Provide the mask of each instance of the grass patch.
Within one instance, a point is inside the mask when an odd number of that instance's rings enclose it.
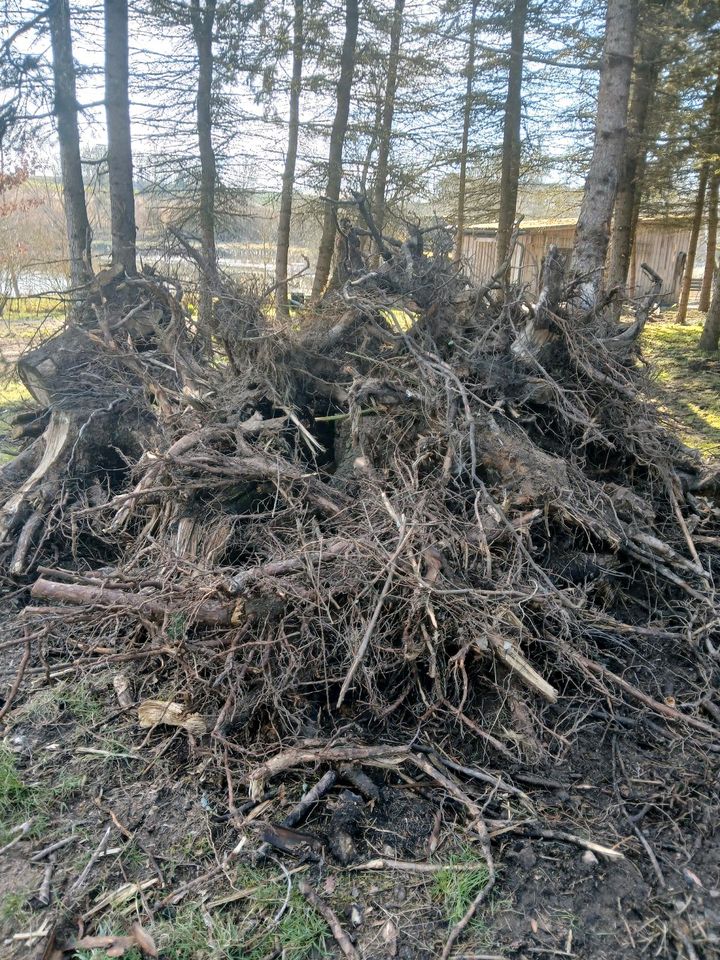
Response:
[[[72,775],[57,775],[51,784],[47,785],[27,782],[20,776],[14,754],[3,745],[0,745],[0,846],[11,838],[13,828],[27,820],[32,820],[32,828],[27,836],[38,837],[44,833],[51,817],[64,811],[66,803],[84,787],[85,777]]]
[[[699,450],[705,457],[719,457],[720,451],[720,357],[703,354],[697,347],[705,315],[694,310],[689,312],[689,323],[682,325],[674,323],[674,312],[665,313],[662,321],[648,324],[642,336],[642,344],[645,357],[653,364],[655,391],[661,410],[673,419],[679,438],[689,446]]]
[[[458,870],[447,869],[437,872],[432,885],[432,896],[442,903],[443,912],[450,924],[456,924],[464,916],[474,899],[489,883],[489,873],[486,865],[478,861],[478,854],[469,847],[463,847],[448,858],[448,865],[477,863],[476,869]],[[480,916],[473,918],[471,926],[481,930],[485,928],[485,923]]]
[[[0,928],[7,933],[29,928],[33,923],[33,915],[29,905],[30,891],[12,891],[0,898]]]
[[[39,723],[43,726],[58,722],[62,719],[71,717],[86,725],[95,723],[103,717],[103,704],[94,694],[87,684],[65,681],[51,687],[47,687],[34,695],[25,703],[12,712],[12,723],[28,722]]]
[[[189,904],[179,909],[173,919],[154,924],[151,929],[161,954],[171,960],[261,960],[279,950],[285,960],[301,960],[326,955],[325,945],[328,933],[327,925],[297,891],[293,891],[286,909],[276,926],[272,922],[272,917],[284,901],[285,887],[265,879],[261,872],[244,867],[238,874],[237,883],[241,889],[256,888],[247,900],[248,908],[243,912],[217,911],[203,913],[197,905]]]
[[[32,807],[32,790],[24,784],[17,769],[15,757],[5,746],[0,745],[0,835],[17,823],[26,819]]]

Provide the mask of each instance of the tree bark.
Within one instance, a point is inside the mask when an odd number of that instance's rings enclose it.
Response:
[[[132,150],[130,120],[129,86],[128,1],[124,0],[104,0],[105,28],[105,102],[108,144],[108,167],[111,213],[112,261],[114,266],[122,266],[128,275],[136,274],[136,229],[134,203]]]
[[[288,264],[293,195],[298,148],[300,117],[300,106],[304,45],[304,11],[303,0],[295,0],[294,7],[292,61],[292,75],[290,91],[290,109],[287,151],[283,175],[279,217],[275,272],[276,284],[276,312],[279,319],[289,316]]]
[[[331,133],[328,162],[328,172],[325,211],[312,292],[312,301],[317,303],[325,289],[330,272],[336,228],[336,212],[335,205],[339,198],[342,176],[342,155],[349,114],[351,89],[355,63],[355,53],[358,29],[358,0],[346,0],[345,33],[341,56],[340,73],[336,95],[337,102],[336,111]]]
[[[580,291],[584,307],[591,308],[597,300],[602,284],[602,275],[608,247],[609,231],[626,135],[627,112],[633,61],[634,41],[637,17],[637,0],[608,0],[605,40],[598,98],[595,140],[574,241],[571,271],[574,276],[586,278]]]
[[[81,160],[77,113],[76,78],[72,46],[69,0],[49,0],[49,17],[53,62],[54,96],[54,112],[57,124],[71,283],[72,287],[79,287],[91,281],[92,275],[90,260],[91,234],[87,211]]]
[[[217,0],[206,0],[203,7],[199,0],[192,0],[191,9],[193,32],[198,58],[198,74],[196,108],[200,165],[199,223],[202,255],[205,267],[200,276],[199,320],[205,336],[209,336],[213,326],[213,294],[217,273],[217,261],[215,231],[215,195],[217,174],[215,154],[212,141],[212,89],[214,65],[213,36]]]
[[[516,213],[521,155],[521,99],[525,30],[527,15],[528,0],[515,0],[511,28],[511,46],[507,93],[505,107],[499,215],[497,239],[497,266],[502,265],[508,255]]]
[[[708,233],[705,266],[698,308],[703,312],[707,312],[710,305],[717,246],[718,218],[718,200],[720,181],[720,176],[715,171],[710,178],[708,197]]]
[[[676,322],[683,324],[686,320],[695,260],[702,221],[705,197],[709,172],[709,165],[706,161],[701,167],[698,184],[698,188],[695,201],[692,226],[676,317]]]
[[[459,261],[463,255],[463,247],[465,219],[467,167],[470,128],[472,116],[473,86],[475,67],[477,19],[478,0],[472,0],[468,55],[466,70],[466,87],[463,111],[463,126],[461,144],[457,210],[457,235],[455,260]]]
[[[385,216],[385,197],[388,175],[388,164],[397,85],[397,77],[405,0],[395,0],[390,38],[390,45],[387,77],[378,142],[378,156],[374,189],[373,214],[378,230],[382,232]]]
[[[656,89],[664,37],[654,23],[646,26],[642,34],[628,117],[628,129],[623,162],[621,167],[612,225],[607,282],[609,288],[618,287],[624,290],[627,283],[632,250],[634,243],[648,150],[647,132],[648,120]]]
[[[702,334],[699,343],[700,349],[709,352],[713,352],[717,350],[720,343],[720,268],[716,264],[714,274],[714,280],[712,298],[706,318]]]

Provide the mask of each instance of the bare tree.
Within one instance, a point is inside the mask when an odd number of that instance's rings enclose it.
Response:
[[[105,56],[105,104],[108,144],[108,172],[111,212],[112,258],[113,265],[122,267],[130,276],[136,272],[136,231],[133,180],[133,167],[130,120],[129,82],[128,0],[104,0]]]
[[[527,16],[528,0],[515,0],[511,25],[511,45],[507,92],[505,105],[499,215],[497,239],[497,262],[498,266],[504,262],[509,251],[514,221],[516,214],[521,154],[521,115],[522,103],[521,99],[525,29]]]
[[[336,204],[339,198],[342,178],[342,155],[350,108],[350,97],[355,64],[355,54],[359,19],[358,0],[346,0],[345,11],[345,31],[340,64],[340,73],[336,94],[336,110],[331,133],[328,162],[328,170],[325,211],[312,291],[312,301],[319,300],[327,284],[330,272],[336,229]]]
[[[466,87],[463,108],[463,123],[461,143],[457,209],[457,222],[456,259],[460,260],[463,254],[463,245],[465,222],[465,214],[467,183],[467,167],[470,129],[472,117],[473,95],[473,88],[475,68],[477,21],[478,0],[472,0],[467,62],[465,70],[466,78]]]
[[[703,278],[698,307],[702,312],[708,312],[710,304],[717,246],[718,220],[718,207],[720,176],[717,171],[713,171],[710,177],[708,193],[708,209],[706,257]]]
[[[213,327],[213,292],[217,271],[217,261],[215,231],[215,195],[217,175],[216,160],[212,139],[212,92],[214,67],[213,36],[217,0],[191,0],[191,17],[193,34],[198,56],[198,73],[196,107],[200,168],[199,222],[201,245],[204,267],[200,279],[199,319],[205,334]]]
[[[378,141],[378,156],[374,189],[373,207],[374,217],[378,229],[382,232],[385,216],[385,197],[388,175],[388,166],[397,84],[397,77],[405,0],[395,0],[390,38],[390,46],[387,71],[387,76]]]
[[[607,252],[610,226],[626,136],[627,115],[633,60],[634,40],[637,16],[637,0],[608,0],[605,38],[598,99],[595,140],[574,241],[571,270],[575,276],[585,278],[581,291],[585,306],[591,306],[595,303],[602,284],[602,275]]]
[[[54,111],[57,126],[71,282],[73,287],[79,287],[93,279],[90,261],[91,234],[87,211],[81,160],[76,89],[76,77],[72,46],[69,0],[50,0],[48,11],[53,59]]]
[[[287,316],[289,312],[288,297],[288,265],[294,184],[297,158],[300,121],[300,107],[304,46],[304,9],[303,0],[294,0],[292,60],[292,70],[287,150],[283,174],[277,239],[275,277],[277,289],[276,294],[276,311],[279,318]]]

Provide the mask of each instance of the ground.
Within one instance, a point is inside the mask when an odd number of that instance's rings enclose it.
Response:
[[[24,684],[5,717],[0,753],[0,847],[20,840],[0,852],[0,955],[4,958],[45,957],[46,934],[53,926],[62,945],[87,934],[127,937],[138,920],[167,960],[304,960],[341,953],[322,915],[299,891],[305,878],[355,941],[360,957],[423,960],[439,956],[449,929],[488,882],[488,873],[465,811],[413,769],[369,770],[378,796],[369,799],[343,778],[300,826],[305,839],[289,836],[290,854],[276,851],[257,863],[237,847],[257,848],[270,824],[277,824],[322,773],[277,780],[261,804],[246,806],[247,786],[235,783],[236,816],[229,814],[222,760],[203,737],[192,739],[180,728],[139,728],[136,706],[121,707],[115,690],[121,666],[77,678],[72,664],[44,654],[26,671]],[[470,735],[437,746],[444,758],[469,760],[500,781],[492,787],[480,781],[474,796],[488,821],[498,873],[496,884],[453,956],[515,960],[555,956],[599,960],[646,957],[720,957],[720,860],[717,744],[694,750],[685,729],[652,721],[618,701],[601,698],[578,714],[575,690],[569,689],[542,716],[552,734],[540,742],[532,770],[483,756]],[[720,392],[717,388],[718,360],[697,354],[698,323],[680,327],[667,318],[648,327],[643,348],[654,365],[657,398],[686,442],[709,456],[720,454]],[[657,697],[678,698],[704,684],[691,660],[664,648],[659,640],[636,638],[629,673],[642,673]],[[8,599],[0,644],[0,688],[5,696],[16,674],[22,650],[22,621]],[[49,909],[38,897],[48,861],[30,859],[50,844],[69,839],[55,854]],[[2,402],[6,413],[23,401],[10,378]],[[76,951],[80,960],[101,960],[110,955],[108,946]],[[377,858],[405,863],[401,869],[368,869]],[[139,960],[139,948],[116,940],[127,959]],[[337,849],[343,837],[353,853],[345,867]],[[16,343],[32,324],[20,318]],[[183,693],[143,689],[144,697]]]

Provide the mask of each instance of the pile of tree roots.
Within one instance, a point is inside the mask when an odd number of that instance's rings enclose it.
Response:
[[[638,337],[653,305],[653,294],[621,313],[612,293],[588,310],[579,280],[565,281],[561,255],[551,248],[544,264],[542,292],[535,302],[501,270],[481,288],[470,284],[442,229],[414,230],[403,244],[382,237],[370,228],[344,234],[333,289],[319,305],[294,310],[284,327],[274,319],[267,294],[214,274],[212,345],[200,331],[177,282],[150,272],[95,284],[64,330],[22,358],[18,370],[38,405],[22,419],[25,447],[3,472],[0,537],[5,580],[21,599],[26,644],[46,662],[114,665],[154,723],[171,722],[206,742],[236,787],[228,805],[259,795],[285,770],[318,762],[399,765],[409,756],[455,797],[468,798],[453,774],[432,764],[422,749],[456,735],[474,759],[516,770],[561,751],[573,726],[571,704],[621,706],[638,722],[679,727],[712,750],[720,734],[720,706],[713,696],[720,662],[718,477],[668,431],[649,397]],[[677,689],[665,691],[653,674],[647,651],[679,665]],[[682,685],[685,665],[692,664],[694,679],[691,696]],[[470,816],[482,836],[480,811],[470,802]]]

